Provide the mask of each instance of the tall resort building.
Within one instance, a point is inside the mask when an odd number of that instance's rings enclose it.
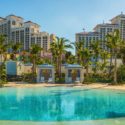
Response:
[[[0,17],[0,34],[2,34],[7,36],[7,41],[8,43],[12,41],[12,42],[17,43],[21,43],[22,45],[22,50],[29,50],[31,46],[31,45],[36,44],[37,44],[45,50],[43,51],[47,51],[49,49],[50,45],[50,37],[49,33],[45,32],[40,32],[40,25],[37,24],[31,21],[24,22],[24,19],[21,17],[13,15],[10,15],[4,18]],[[11,52],[11,50],[8,51]]]
[[[106,35],[111,32],[115,30],[115,29],[119,29],[120,33],[122,39],[125,40],[125,16],[122,12],[121,14],[117,16],[112,19],[111,18],[111,23],[105,23],[99,24],[94,27],[93,32],[86,32],[76,33],[76,42],[78,42],[84,40],[85,42],[85,46],[86,48],[90,48],[90,46],[91,42],[99,40],[103,42],[101,42],[101,47],[106,50],[107,50],[106,45]]]

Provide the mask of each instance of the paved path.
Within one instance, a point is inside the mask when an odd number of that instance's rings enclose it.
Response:
[[[79,121],[75,122],[77,121],[67,122],[29,122],[25,121],[27,122],[19,121],[0,121],[0,125],[125,125],[125,118],[120,118],[116,119],[112,119],[102,120],[86,121]]]

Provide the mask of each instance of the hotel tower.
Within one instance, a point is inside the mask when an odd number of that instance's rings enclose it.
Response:
[[[122,39],[125,40],[125,16],[122,12],[121,14],[115,17],[110,20],[112,22],[110,23],[105,23],[99,24],[94,27],[93,32],[86,32],[76,33],[76,42],[78,42],[84,40],[85,42],[85,47],[87,48],[91,48],[90,45],[92,41],[94,41],[101,40],[102,42],[101,41],[101,46],[102,48],[107,50],[105,40],[106,42],[106,35],[111,32],[115,30],[115,29],[119,29],[120,33]]]
[[[17,43],[21,43],[23,47],[22,46],[22,50],[29,50],[31,46],[31,45],[36,44],[37,44],[45,50],[43,51],[47,51],[50,47],[50,37],[49,33],[45,32],[40,32],[40,25],[38,25],[38,24],[31,21],[28,21],[24,22],[24,19],[21,17],[13,15],[10,15],[4,18],[0,17],[0,34],[6,35],[7,37],[7,41],[8,43],[12,41],[12,42]],[[11,50],[8,51],[11,52]]]

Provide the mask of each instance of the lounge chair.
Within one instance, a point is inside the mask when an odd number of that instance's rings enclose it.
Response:
[[[48,79],[48,83],[50,83],[54,81],[52,80],[54,79],[50,78]]]
[[[80,83],[80,79],[81,78],[77,77],[75,82],[78,83]]]

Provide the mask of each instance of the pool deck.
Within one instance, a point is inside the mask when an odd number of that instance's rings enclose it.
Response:
[[[35,122],[21,121],[0,121],[0,125],[125,125],[125,118],[117,118],[115,119],[111,119],[101,120],[97,120],[83,121],[77,121],[63,122]]]
[[[48,83],[50,84],[42,83],[36,83],[32,84],[20,82],[9,82],[9,83],[4,85],[4,87],[13,87],[26,88],[24,87],[30,88],[35,87],[33,88],[38,87],[60,87],[58,86],[67,87],[72,87],[79,88],[80,86],[80,88],[95,89],[105,89],[120,90],[124,90],[125,92],[125,84],[123,85],[110,85],[105,83],[105,84],[100,83],[86,84],[58,84]]]

